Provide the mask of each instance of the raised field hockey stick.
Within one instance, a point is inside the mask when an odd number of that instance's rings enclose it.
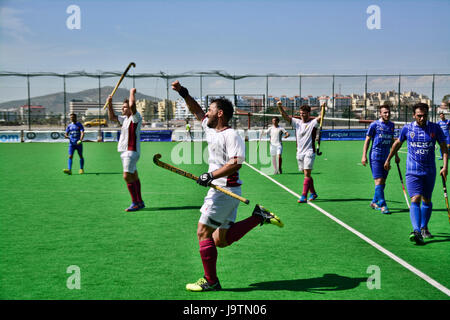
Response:
[[[124,72],[121,76],[119,80],[116,85],[111,94],[111,97],[114,96],[115,93],[122,81],[131,67],[136,67],[136,64],[133,62],[131,62],[128,66]],[[106,102],[103,108],[104,109],[106,109],[108,102]]]
[[[161,158],[161,154],[155,154],[153,158],[153,161],[156,165],[173,172],[188,178],[196,181],[199,178],[192,174],[181,169],[175,167],[159,160]],[[209,186],[223,193],[227,194],[227,195],[247,204],[249,204],[250,201],[232,192],[215,185],[212,184]]]
[[[404,193],[405,200],[408,206],[409,209],[410,207],[410,205],[408,199],[407,194],[405,189],[403,180],[400,168],[399,163],[396,163],[397,165],[399,175],[403,190],[403,195]]]
[[[450,224],[450,211],[448,197],[446,185],[446,181],[445,177],[441,174],[442,181],[444,194],[447,210],[449,222]],[[440,167],[441,171],[443,167]]]
[[[318,156],[322,155],[322,152],[320,152],[320,147],[322,131],[324,115],[325,113],[325,105],[324,103],[321,107],[320,124],[319,128],[318,141],[318,146],[316,152]]]

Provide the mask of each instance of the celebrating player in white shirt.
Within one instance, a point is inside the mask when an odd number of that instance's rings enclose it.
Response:
[[[289,133],[282,127],[279,126],[279,117],[272,117],[272,126],[266,132],[270,137],[270,153],[272,158],[272,162],[274,169],[274,174],[282,174],[282,152],[283,148],[282,143],[282,137],[286,138],[289,137]],[[278,164],[276,163],[278,159]]]
[[[289,116],[282,107],[282,102],[278,100],[277,106],[283,118],[294,126],[296,131],[297,149],[297,159],[299,171],[303,171],[305,176],[303,184],[303,191],[301,196],[298,201],[300,203],[306,203],[308,191],[312,193],[308,199],[310,201],[314,200],[318,197],[316,192],[311,174],[315,158],[315,141],[317,129],[319,125],[317,118],[310,117],[310,107],[306,105],[300,106],[300,114],[301,120]]]
[[[121,152],[121,157],[123,168],[123,177],[127,184],[128,189],[131,195],[132,203],[125,211],[130,212],[139,210],[145,207],[141,194],[141,186],[136,166],[140,155],[140,136],[142,120],[140,113],[136,109],[135,98],[136,88],[131,88],[129,99],[124,100],[122,108],[122,115],[118,117],[114,113],[112,106],[112,97],[108,96],[108,116],[111,121],[116,121],[122,125],[118,146],[118,152]]]
[[[217,250],[216,246],[225,247],[240,239],[248,232],[259,224],[267,223],[282,226],[278,218],[269,212],[263,210],[257,205],[250,217],[235,223],[239,202],[240,201],[214,189],[210,188],[205,198],[204,203],[200,210],[201,214],[197,228],[197,234],[204,271],[204,277],[199,279],[196,283],[190,283],[185,286],[187,290],[200,292],[222,289],[216,272]],[[230,127],[228,123],[232,119],[234,110],[232,103],[226,99],[220,98],[212,101],[206,114],[197,102],[189,94],[188,90],[180,85],[178,80],[172,83],[172,88],[184,98],[189,109],[198,120],[202,122],[202,126],[205,132],[208,145],[209,159],[209,171],[199,176],[197,183],[208,188],[214,180],[214,184],[229,190],[234,193],[240,195],[242,182],[239,178],[239,171],[245,158],[245,143],[236,131]]]

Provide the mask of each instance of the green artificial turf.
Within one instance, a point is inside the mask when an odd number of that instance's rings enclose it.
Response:
[[[172,300],[199,299],[268,300],[337,299],[445,299],[449,297],[308,204],[298,204],[296,197],[245,165],[241,168],[242,195],[250,200],[250,205],[240,204],[237,221],[249,217],[256,202],[276,213],[286,223],[284,228],[267,225],[253,229],[239,241],[226,248],[219,248],[217,271],[223,288],[220,292],[192,293],[185,290],[186,283],[195,281],[203,275],[196,232],[200,208],[207,190],[190,180],[156,166],[152,162],[153,153],[162,153],[162,160],[197,175],[207,171],[207,164],[174,163],[175,153],[183,146],[185,151],[194,150],[193,144],[143,142],[138,168],[146,208],[132,214],[123,211],[131,202],[122,174],[122,168],[116,143],[84,143],[86,175],[78,175],[78,155],[74,156],[73,175],[67,176],[61,170],[67,166],[67,144],[53,143],[0,144],[0,285],[0,299],[153,299]],[[362,142],[325,142],[320,146],[324,154],[316,159],[313,177],[319,197],[314,203],[446,287],[450,288],[450,229],[439,176],[433,194],[433,213],[429,226],[435,237],[421,247],[411,243],[408,238],[412,226],[394,161],[385,192],[392,215],[384,215],[368,207],[374,191],[370,168],[360,165]],[[301,193],[304,176],[297,171],[294,142],[284,142],[283,175],[270,176],[296,193]],[[66,283],[71,274],[66,269],[74,264],[80,268],[81,289],[68,290]],[[369,266],[379,267],[381,288],[369,290],[367,284]],[[269,172],[270,164],[252,164],[259,169]],[[402,152],[402,169],[404,173],[406,155]]]

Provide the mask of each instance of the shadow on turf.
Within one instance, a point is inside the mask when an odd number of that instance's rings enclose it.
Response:
[[[437,234],[433,234],[433,239],[429,239],[431,240],[426,239],[425,242],[426,245],[432,243],[445,242],[449,242],[450,240],[450,234],[446,233],[441,233]],[[437,238],[443,238],[441,239],[435,239]]]
[[[354,289],[364,282],[367,282],[368,277],[357,278],[353,278],[342,276],[335,274],[325,274],[321,277],[306,279],[285,280],[262,282],[250,284],[250,287],[246,288],[233,288],[229,289],[225,288],[221,291],[246,292],[257,290],[266,290],[264,291],[277,290],[302,291],[311,293],[324,294],[331,291],[337,291]]]
[[[151,208],[144,208],[138,211],[169,211],[186,210],[191,210],[196,209],[198,210],[202,207],[200,206],[182,206],[178,207],[169,207]]]
[[[106,174],[110,175],[115,174],[124,174],[121,172],[86,172],[83,174],[88,175],[101,175]]]

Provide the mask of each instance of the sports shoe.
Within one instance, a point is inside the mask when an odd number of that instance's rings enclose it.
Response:
[[[145,205],[143,201],[139,203],[138,204],[139,209],[141,209],[145,208]]]
[[[69,169],[63,169],[63,172],[66,174],[71,175],[72,173],[73,172]]]
[[[204,277],[199,279],[196,283],[190,283],[186,285],[186,290],[194,292],[214,291],[217,291],[222,289],[219,281],[218,281],[214,284],[210,284]]]
[[[84,174],[84,169],[79,169],[79,174]]]
[[[382,214],[391,214],[391,213],[387,206],[383,206],[382,208],[381,206],[381,210],[380,208]]]
[[[421,230],[421,234],[424,239],[433,238],[433,235],[429,232],[428,228],[422,228]]]
[[[315,193],[311,193],[308,199],[308,201],[313,201],[319,196]]]
[[[306,203],[307,202],[306,197],[307,196],[302,195],[301,196],[298,200],[298,203]]]
[[[443,158],[441,157],[439,157],[438,160],[443,160]]]
[[[376,202],[371,202],[370,205],[371,208],[374,209],[379,210],[380,208]]]
[[[423,245],[425,243],[422,236],[421,232],[417,231],[412,231],[409,237],[409,238],[411,242],[413,242],[415,241],[417,245]]]
[[[134,203],[133,203],[126,209],[125,210],[125,211],[130,212],[138,211],[140,208],[138,204]]]
[[[275,225],[279,227],[283,227],[284,225],[278,217],[261,206],[257,204],[256,203],[254,210],[252,214],[254,216],[260,216],[262,219],[261,225],[266,224],[271,224]]]

